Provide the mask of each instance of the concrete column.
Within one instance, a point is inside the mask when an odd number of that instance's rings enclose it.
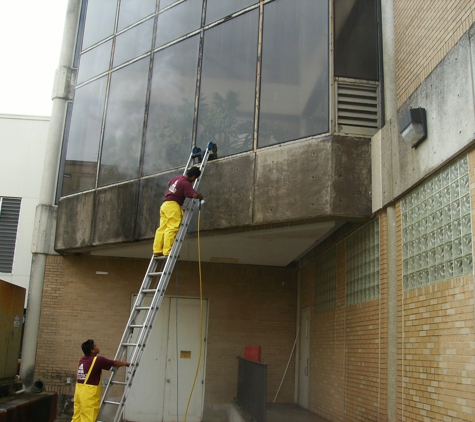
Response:
[[[394,205],[389,205],[387,209],[388,275],[388,369],[387,392],[387,422],[397,422],[397,416],[397,303],[397,263],[396,214]],[[397,109],[396,60],[395,45],[394,12],[393,0],[381,0],[382,31],[384,78],[385,120],[387,124],[391,118],[396,117]],[[392,137],[389,146],[398,141],[397,135],[390,131]],[[391,154],[381,154],[387,159],[391,160]],[[385,168],[391,169],[391,163],[386,163]],[[393,174],[391,170],[389,177]]]
[[[34,379],[39,321],[40,317],[46,260],[48,254],[54,254],[54,235],[56,223],[56,212],[55,197],[61,152],[62,137],[67,106],[72,94],[72,76],[74,72],[72,68],[80,10],[81,0],[69,0],[68,3],[58,70],[56,74],[52,98],[53,103],[48,135],[46,153],[41,187],[39,197],[39,204],[36,210],[35,225],[32,247],[33,254],[26,317],[22,350],[22,361],[20,374],[24,387],[28,389],[32,387]]]

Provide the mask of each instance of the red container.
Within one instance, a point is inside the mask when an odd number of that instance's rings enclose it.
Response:
[[[261,362],[261,346],[259,345],[246,345],[245,348],[245,359],[255,361],[257,362]]]

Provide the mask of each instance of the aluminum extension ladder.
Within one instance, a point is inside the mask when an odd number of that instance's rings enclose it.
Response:
[[[195,205],[198,201],[191,199],[187,203],[183,217],[169,256],[152,257],[133,307],[114,360],[130,361],[129,371],[124,376],[125,381],[115,381],[119,368],[113,368],[111,376],[101,400],[98,421],[110,421],[117,422],[122,421],[125,403],[142,356],[153,324],[164,297],[167,287],[194,212]],[[199,163],[201,174],[192,187],[197,190],[209,157],[215,150],[215,144],[209,142],[205,151],[201,151],[198,147],[193,147],[184,172],[193,164]],[[161,269],[157,271],[158,263],[161,263]],[[114,389],[120,389],[119,397]],[[128,360],[127,355],[131,356]]]

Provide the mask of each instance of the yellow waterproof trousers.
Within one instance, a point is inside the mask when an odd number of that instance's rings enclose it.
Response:
[[[180,205],[174,201],[165,201],[160,208],[160,225],[156,232],[153,247],[153,254],[162,253],[167,256],[169,255],[174,241],[180,225],[183,214],[183,211]]]
[[[74,399],[74,414],[71,422],[96,422],[99,412],[101,392],[101,382],[98,386],[86,384],[76,383],[76,387]]]

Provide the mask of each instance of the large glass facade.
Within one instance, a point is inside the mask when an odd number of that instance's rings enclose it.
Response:
[[[331,81],[330,69],[330,8],[346,0],[163,0],[84,0],[78,40],[78,78],[69,126],[65,132],[62,196],[119,182],[163,172],[184,165],[192,144],[203,148],[210,140],[218,144],[218,157],[253,151],[276,144],[330,132],[329,94]],[[374,20],[374,13],[360,22]]]

